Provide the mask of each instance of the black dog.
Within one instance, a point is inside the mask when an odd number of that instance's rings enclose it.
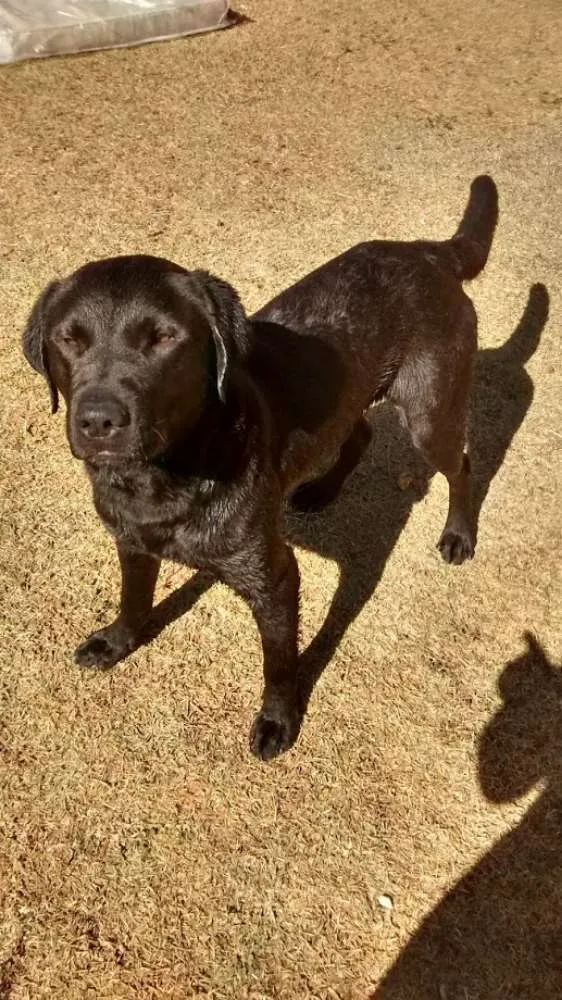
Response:
[[[251,729],[251,748],[265,760],[290,747],[298,733],[302,712],[296,681],[299,577],[295,557],[282,535],[283,501],[288,496],[301,508],[321,507],[334,498],[371,438],[364,411],[385,396],[399,407],[419,450],[449,479],[449,514],[438,546],[445,561],[459,563],[474,553],[469,493],[469,464],[464,448],[471,366],[477,343],[475,310],[461,283],[475,277],[486,263],[497,219],[497,189],[489,176],[474,180],[470,200],[456,235],[446,242],[370,242],[359,245],[310,274],[248,320],[233,288],[203,271],[189,272],[168,261],[144,256],[116,258],[87,264],[69,277],[48,287],[34,306],[22,341],[26,358],[48,381],[54,413],[60,389],[67,403],[67,434],[73,454],[85,462],[99,515],[116,540],[122,571],[121,607],[117,620],[79,645],[75,659],[83,666],[110,667],[142,642],[162,557],[209,570],[247,600],[258,623],[263,647],[265,684],[262,708]]]

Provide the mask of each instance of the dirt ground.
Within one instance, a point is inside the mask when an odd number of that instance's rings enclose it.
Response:
[[[288,1000],[555,1000],[562,996],[562,405],[560,352],[562,96],[558,59],[562,40],[560,0],[394,1],[248,0],[238,6],[251,20],[231,30],[144,48],[22,64],[0,70],[1,629],[0,635],[0,998]],[[289,522],[302,574],[302,646],[322,670],[297,747],[268,767],[250,757],[246,735],[260,695],[260,648],[250,613],[232,593],[168,564],[159,583],[161,635],[110,674],[87,674],[72,665],[73,646],[115,613],[117,558],[92,509],[85,475],[66,449],[63,416],[49,417],[47,389],[20,356],[19,334],[34,298],[46,282],[93,257],[144,250],[214,271],[235,283],[249,311],[332,254],[368,237],[446,237],[460,218],[472,176],[490,171],[499,187],[501,219],[488,267],[471,289],[480,319],[481,350],[475,372],[473,450],[481,517],[476,559],[460,569],[443,565],[435,548],[445,515],[446,483],[438,476],[425,488],[409,445],[384,407],[376,412],[374,446],[337,504],[325,515]]]

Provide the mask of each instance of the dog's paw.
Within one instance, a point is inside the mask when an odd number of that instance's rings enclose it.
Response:
[[[100,669],[108,669],[126,657],[135,647],[135,642],[132,636],[124,630],[115,625],[111,625],[107,628],[94,633],[78,646],[74,655],[75,662],[81,666]]]
[[[289,710],[282,712],[276,711],[275,714],[262,708],[255,718],[250,731],[250,749],[254,755],[264,761],[269,761],[290,748],[296,740],[300,730],[301,716],[298,712]]]
[[[291,506],[295,509],[304,513],[320,511],[330,504],[337,497],[337,491],[328,490],[325,485],[319,481],[302,484],[291,496]]]
[[[459,565],[468,559],[472,559],[474,555],[474,543],[472,538],[468,531],[464,532],[458,532],[445,529],[437,545],[445,562]]]

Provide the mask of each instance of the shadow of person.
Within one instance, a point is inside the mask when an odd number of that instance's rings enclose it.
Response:
[[[388,559],[414,505],[427,491],[427,469],[420,475],[421,463],[393,408],[384,403],[375,410],[373,445],[344,487],[338,499],[320,514],[302,515],[290,510],[287,515],[288,537],[292,544],[315,552],[338,563],[339,581],[325,621],[299,661],[299,681],[305,708],[317,680],[332,657],[347,629],[374,592]],[[474,456],[475,510],[479,510],[494,475],[501,465],[513,437],[523,420],[533,398],[533,383],[524,366],[537,348],[548,316],[549,298],[544,285],[532,285],[524,312],[514,332],[500,348],[479,351],[475,364],[471,448]],[[213,581],[207,573],[197,572],[184,585],[154,608],[146,637],[151,640],[167,625],[191,608]],[[400,490],[399,483],[404,472],[410,473],[412,487]]]
[[[503,705],[484,730],[479,743],[479,778],[486,799],[496,803],[513,801],[542,782],[542,791],[519,825],[507,834],[461,879],[423,922],[369,1000],[539,1000],[558,1000],[562,995],[562,666],[551,665],[537,639],[526,633],[527,650],[505,667],[498,682]]]

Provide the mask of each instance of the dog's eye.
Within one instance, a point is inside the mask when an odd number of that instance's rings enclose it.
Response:
[[[167,347],[173,344],[177,339],[177,334],[175,330],[171,329],[154,330],[151,340],[151,346],[156,348],[161,347]]]
[[[142,320],[133,327],[127,332],[131,342],[141,350],[145,354],[160,350],[164,351],[172,346],[179,338],[179,332],[172,323],[159,325],[151,318],[147,318]]]
[[[60,330],[56,335],[56,341],[64,352],[70,354],[80,354],[85,348],[85,339],[81,331],[71,327],[69,328]]]

